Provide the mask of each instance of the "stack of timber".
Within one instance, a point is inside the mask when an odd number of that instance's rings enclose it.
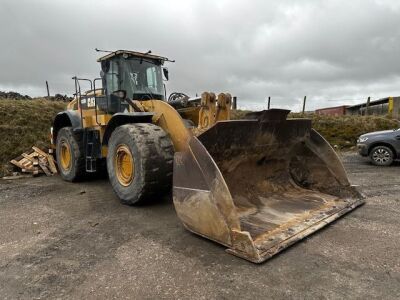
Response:
[[[21,169],[21,172],[36,175],[43,173],[47,175],[47,176],[51,176],[57,173],[57,168],[53,156],[38,148],[34,146],[28,151],[22,154],[16,158],[10,161],[14,165]]]

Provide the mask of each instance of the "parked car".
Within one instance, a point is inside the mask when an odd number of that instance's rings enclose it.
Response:
[[[400,159],[400,128],[397,129],[389,130],[373,132],[361,135],[357,141],[357,147],[360,155],[369,157],[371,162],[376,165],[381,166],[388,166],[392,164],[395,159]]]

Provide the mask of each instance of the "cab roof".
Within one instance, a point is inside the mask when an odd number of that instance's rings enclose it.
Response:
[[[162,62],[166,61],[170,61],[168,58],[151,54],[149,53],[143,53],[134,51],[124,50],[117,50],[99,58],[99,59],[96,60],[99,62],[103,61],[108,60],[116,56],[125,55],[123,54],[130,56],[145,58],[151,59],[158,60]]]

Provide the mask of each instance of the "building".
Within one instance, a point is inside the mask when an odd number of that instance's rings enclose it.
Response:
[[[344,105],[340,106],[326,108],[318,109],[315,112],[316,114],[321,115],[328,115],[339,116],[344,115],[346,114],[346,110],[348,106]]]
[[[396,119],[400,119],[400,96],[398,97],[389,97],[383,98],[376,100],[370,101],[369,104],[367,102],[355,105],[350,106],[344,105],[340,106],[317,109],[314,113],[321,115],[331,115],[335,116],[348,115],[388,115]]]
[[[385,97],[387,98],[382,98],[374,101],[370,101],[368,108],[367,103],[363,103],[351,106],[348,106],[346,110],[346,114],[351,115],[388,115],[394,118],[399,119],[400,113],[400,97]]]

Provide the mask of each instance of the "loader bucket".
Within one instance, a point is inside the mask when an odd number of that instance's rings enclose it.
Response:
[[[253,114],[247,120],[227,121],[219,122],[198,137],[192,137],[186,150],[175,153],[174,164],[173,195],[174,204],[178,215],[187,229],[195,233],[225,245],[228,252],[256,263],[262,262],[294,243],[313,233],[363,203],[363,198],[355,188],[350,185],[345,171],[337,155],[327,142],[315,131],[311,128],[311,119],[286,119],[289,110],[269,110]]]

